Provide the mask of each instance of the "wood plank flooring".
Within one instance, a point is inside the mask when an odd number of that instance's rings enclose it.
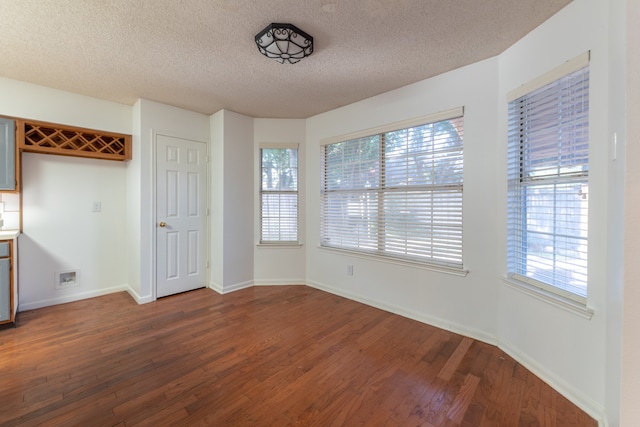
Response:
[[[222,296],[205,288],[138,306],[125,292],[21,313],[17,328],[0,331],[0,426],[184,426],[557,426],[597,426],[596,422],[496,347],[304,286],[254,287]]]

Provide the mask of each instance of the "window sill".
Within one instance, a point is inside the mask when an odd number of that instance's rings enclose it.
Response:
[[[450,267],[424,263],[377,255],[347,250],[324,246],[318,246],[318,249],[329,252],[337,253],[341,255],[370,260],[408,267],[444,273],[458,276],[465,277],[469,274],[468,270],[461,268]]]
[[[590,308],[583,304],[561,296],[554,293],[520,281],[512,278],[502,277],[503,283],[511,288],[542,301],[589,320],[592,318],[595,312]]]
[[[302,243],[298,242],[285,242],[281,243],[277,242],[262,242],[255,245],[259,248],[267,248],[290,249],[295,249],[303,247]]]

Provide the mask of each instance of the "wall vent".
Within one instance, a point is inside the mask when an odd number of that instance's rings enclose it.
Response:
[[[56,272],[55,277],[55,289],[62,289],[77,286],[79,286],[79,272],[75,270],[71,270],[73,271]]]

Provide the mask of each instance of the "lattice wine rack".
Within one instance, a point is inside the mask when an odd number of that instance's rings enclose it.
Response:
[[[131,136],[127,135],[59,125],[48,123],[19,120],[17,126],[18,138],[20,149],[27,152],[45,153],[81,157],[86,157],[110,160],[131,160]]]

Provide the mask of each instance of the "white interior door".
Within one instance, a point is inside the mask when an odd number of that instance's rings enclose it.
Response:
[[[156,296],[161,297],[199,288],[206,286],[206,202],[206,144],[162,135],[156,135],[156,142],[156,282]]]

